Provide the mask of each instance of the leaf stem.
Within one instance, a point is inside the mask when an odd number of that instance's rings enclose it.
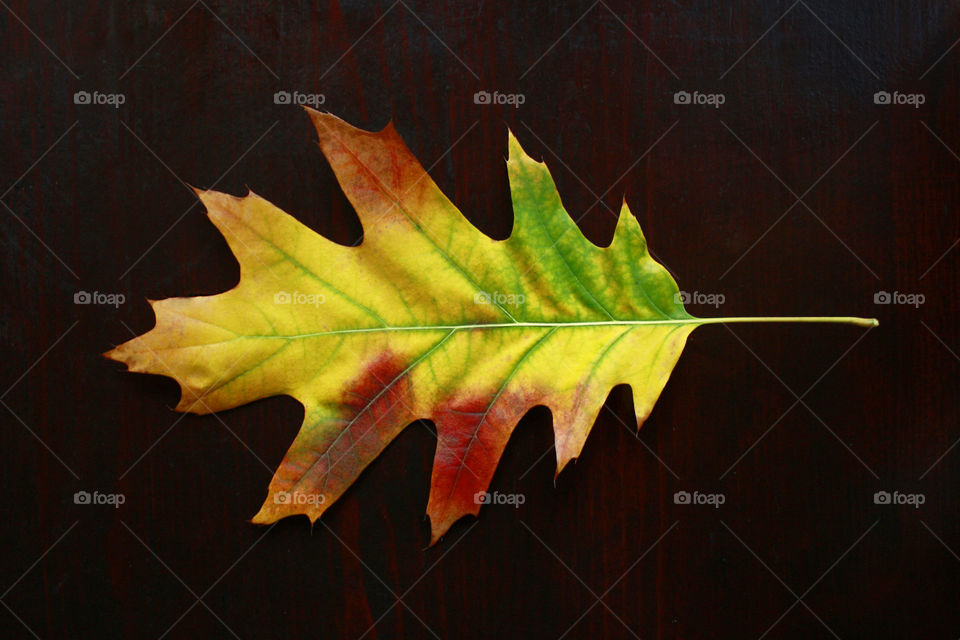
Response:
[[[864,327],[875,327],[879,325],[878,319],[870,318],[839,316],[799,316],[777,317],[748,317],[697,318],[697,322],[701,324],[759,323],[824,323],[849,324]]]

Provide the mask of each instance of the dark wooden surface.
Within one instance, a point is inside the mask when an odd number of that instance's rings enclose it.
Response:
[[[254,638],[630,638],[954,638],[960,635],[960,449],[949,450],[960,435],[958,298],[960,181],[959,8],[951,2],[613,2],[544,3],[468,2],[68,2],[7,0],[0,10],[0,212],[3,500],[0,636],[55,638],[227,637]],[[553,482],[550,413],[536,408],[518,425],[491,488],[526,495],[522,508],[488,507],[429,549],[425,509],[435,438],[430,425],[411,425],[312,530],[305,519],[288,519],[268,530],[248,524],[302,418],[298,403],[279,397],[206,418],[175,414],[176,385],[168,379],[125,374],[99,353],[153,326],[146,298],[217,293],[233,285],[239,273],[228,249],[182,182],[239,194],[248,186],[336,241],[356,242],[362,230],[319,152],[305,114],[272,98],[282,90],[324,94],[326,109],[361,127],[378,129],[391,119],[442,189],[485,232],[504,238],[512,225],[504,158],[507,126],[552,169],[565,202],[591,240],[608,242],[624,194],[658,255],[686,290],[725,295],[722,308],[694,306],[699,315],[855,315],[880,317],[878,330],[833,326],[719,326],[697,330],[639,439],[626,426],[633,411],[627,389],[614,390],[578,462]],[[525,94],[520,108],[474,105],[477,90]],[[678,90],[725,94],[721,108],[674,104]],[[921,107],[873,104],[878,89],[925,95]],[[680,490],[724,494],[721,508],[674,504]],[[873,304],[880,290],[925,294],[922,307]],[[124,494],[120,508],[74,504],[76,491]],[[73,304],[79,290],[124,294],[120,307]],[[122,106],[73,104],[80,90],[124,94]],[[925,496],[921,507],[874,504],[880,490]]]

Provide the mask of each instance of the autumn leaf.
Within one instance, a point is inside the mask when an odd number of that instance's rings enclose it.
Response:
[[[546,166],[531,159],[510,134],[508,169],[515,220],[512,235],[502,242],[489,238],[466,220],[423,169],[391,125],[376,133],[356,129],[335,117],[308,109],[322,150],[364,226],[363,244],[350,248],[325,239],[255,193],[240,198],[212,191],[197,191],[211,219],[224,236],[241,267],[237,286],[219,295],[150,301],[157,318],[154,329],[106,353],[133,371],[171,376],[182,388],[177,410],[206,415],[275,395],[293,396],[305,407],[304,423],[271,481],[266,500],[252,521],[267,524],[289,515],[305,514],[314,522],[407,425],[422,418],[436,423],[437,443],[427,510],[434,542],[461,516],[476,513],[514,426],[533,405],[548,406],[553,416],[557,472],[577,457],[611,387],[623,383],[631,385],[638,426],[648,417],[691,332],[701,324],[744,321],[828,321],[873,326],[877,321],[854,318],[695,318],[685,311],[672,276],[651,257],[637,221],[623,203],[611,245],[602,249],[586,239],[566,212]]]

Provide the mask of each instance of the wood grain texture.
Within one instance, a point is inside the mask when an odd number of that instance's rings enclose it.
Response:
[[[671,638],[956,637],[960,631],[960,510],[955,489],[960,483],[960,437],[958,300],[960,177],[960,10],[953,3],[705,2],[289,2],[8,2],[0,8],[0,315],[4,524],[0,531],[1,637],[482,638]],[[512,224],[505,163],[507,127],[553,171],[563,200],[589,239],[609,243],[622,197],[636,214],[653,250],[686,291],[724,294],[721,309],[692,305],[697,315],[858,315],[879,317],[879,329],[822,326],[709,326],[695,333],[639,438],[631,430],[632,403],[626,388],[614,389],[579,459],[554,482],[549,411],[534,408],[511,438],[490,490],[525,495],[523,506],[488,506],[430,550],[426,507],[436,435],[430,424],[410,425],[312,530],[304,517],[266,528],[248,523],[302,418],[298,403],[279,397],[212,416],[180,416],[173,381],[122,373],[99,354],[153,325],[147,298],[220,293],[238,280],[237,264],[186,184],[243,194],[247,186],[338,243],[358,243],[361,227],[317,148],[308,116],[294,106],[274,103],[278,91],[324,95],[323,108],[369,130],[390,120],[445,193],[481,230],[501,239]],[[721,508],[674,504],[677,491],[724,494]],[[680,90],[724,94],[721,107],[674,104]],[[924,494],[922,507],[874,504],[876,491]],[[124,294],[120,307],[73,304],[77,291]],[[476,91],[524,94],[520,107],[474,104]],[[120,507],[74,504],[77,491],[124,494]],[[924,294],[922,306],[873,304],[877,291]],[[880,90],[925,96],[921,107],[874,104]],[[124,94],[121,106],[74,103],[77,91]]]

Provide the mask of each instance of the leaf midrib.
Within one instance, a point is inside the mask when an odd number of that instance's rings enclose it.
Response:
[[[629,326],[699,324],[710,323],[716,320],[691,317],[687,318],[655,320],[576,321],[570,322],[523,322],[489,323],[405,326],[373,327],[287,335],[278,334],[274,335],[269,334],[241,336],[251,338],[264,338],[290,340],[348,334],[411,331],[445,331],[523,328],[572,328]]]
[[[536,322],[484,323],[460,325],[434,325],[374,327],[338,330],[300,334],[238,334],[225,327],[219,327],[236,334],[229,339],[186,346],[152,347],[162,351],[212,346],[250,339],[294,340],[353,334],[425,331],[446,331],[503,329],[518,328],[589,328],[594,327],[676,325],[691,324],[695,325],[716,323],[720,321],[745,321],[737,318],[699,318],[692,317],[684,319],[649,320],[631,320],[570,322]]]

